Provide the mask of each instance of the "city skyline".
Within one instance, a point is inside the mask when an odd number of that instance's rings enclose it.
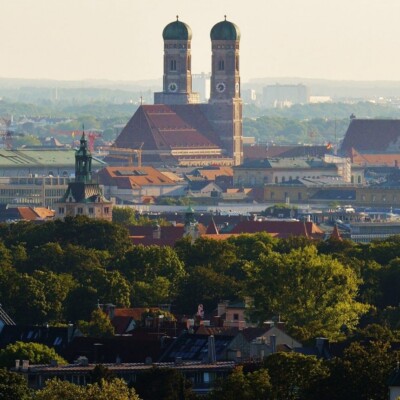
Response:
[[[192,69],[194,73],[209,72],[211,68],[211,45],[209,33],[212,26],[227,15],[227,19],[238,25],[241,31],[241,74],[243,83],[253,78],[270,77],[297,77],[342,80],[400,80],[400,58],[395,51],[400,32],[396,19],[400,8],[400,3],[395,0],[353,0],[350,4],[344,0],[323,2],[316,0],[303,0],[296,3],[292,0],[270,1],[255,0],[248,3],[224,0],[217,2],[205,0],[199,4],[185,0],[172,0],[168,3],[154,0],[139,3],[132,0],[71,0],[38,0],[34,2],[27,0],[1,0],[4,12],[0,33],[3,51],[3,61],[0,66],[0,78],[15,78],[70,80],[101,79],[135,81],[161,78],[163,43],[161,33],[166,24],[174,20],[176,15],[191,27],[193,32],[192,49]]]

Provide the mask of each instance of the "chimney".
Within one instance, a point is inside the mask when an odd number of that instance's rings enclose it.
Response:
[[[270,338],[271,351],[273,354],[276,353],[276,335],[271,335]]]
[[[218,302],[217,311],[218,316],[220,316],[226,312],[226,309],[229,303],[229,300],[224,300],[219,303]]]
[[[27,371],[29,368],[29,360],[22,360],[22,371]]]
[[[316,340],[316,346],[318,353],[319,356],[322,356],[325,348],[328,343],[328,339],[323,337],[317,337]]]
[[[161,229],[160,224],[159,226],[158,224],[153,227],[153,239],[159,239],[157,240],[161,239]]]
[[[73,324],[70,323],[69,325],[68,323],[67,338],[68,343],[70,343],[72,340],[74,336],[74,328]]]
[[[212,364],[216,363],[216,352],[215,343],[215,339],[213,335],[210,335],[208,338],[208,363]]]

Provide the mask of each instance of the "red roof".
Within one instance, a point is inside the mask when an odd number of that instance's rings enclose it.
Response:
[[[343,240],[339,231],[337,225],[335,225],[333,230],[330,236],[331,239],[333,239],[341,241]]]
[[[369,153],[365,152],[361,153],[352,148],[350,151],[350,155],[352,163],[357,164],[365,165],[365,164],[369,165],[390,166],[396,166],[400,165],[400,152],[396,153],[388,153],[384,154],[380,153]]]
[[[160,238],[154,238],[153,235],[154,231],[154,227],[150,226],[130,226],[129,231],[132,243],[136,245],[141,244],[145,246],[155,245],[162,246],[169,246],[173,247],[176,241],[182,238],[184,234],[184,225],[177,225],[175,226],[160,226],[161,232]]]
[[[102,184],[108,186],[116,186],[122,189],[131,189],[154,185],[176,185],[176,183],[158,170],[150,166],[146,166],[138,167],[131,166],[127,167],[107,167],[98,172],[99,182]]]
[[[321,229],[316,226],[313,222],[291,221],[265,220],[267,221],[244,221],[240,222],[232,229],[231,233],[241,234],[242,233],[250,233],[265,232],[273,234],[280,238],[286,238],[292,236],[305,236],[314,239],[319,239],[323,237],[324,233]]]
[[[144,151],[149,150],[166,150],[188,148],[193,148],[216,149],[220,147],[219,139],[203,112],[202,105],[198,104],[186,105],[158,105],[141,105],[117,138],[115,142],[116,147],[127,148],[133,148],[141,146]]]
[[[342,143],[341,151],[349,155],[352,148],[356,149],[357,151],[376,152],[384,153],[385,152],[400,153],[399,149],[400,131],[400,120],[386,119],[358,119],[356,118],[351,120],[350,124],[348,128]]]

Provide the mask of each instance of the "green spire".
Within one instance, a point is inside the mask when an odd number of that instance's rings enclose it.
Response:
[[[91,167],[92,157],[90,152],[88,148],[88,145],[84,129],[84,125],[82,125],[83,130],[82,131],[82,136],[80,140],[80,145],[79,149],[75,152],[75,182],[83,182],[87,183],[91,182]]]

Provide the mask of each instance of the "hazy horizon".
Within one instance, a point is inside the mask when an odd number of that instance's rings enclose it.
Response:
[[[90,0],[0,0],[4,10],[0,33],[4,57],[0,66],[0,78],[78,81],[86,80],[135,81],[161,79],[163,49],[162,30],[177,15],[193,29],[192,66],[195,73],[210,71],[211,55],[209,32],[213,25],[223,19],[224,15],[239,26],[241,33],[241,75],[243,83],[258,78],[292,78],[349,81],[400,81],[400,59],[395,46],[400,35],[400,26],[397,21],[400,10],[400,3],[396,0],[341,0],[333,1],[307,0],[256,0],[245,2],[237,0],[203,1],[199,3],[181,0],[139,2],[134,0]]]

